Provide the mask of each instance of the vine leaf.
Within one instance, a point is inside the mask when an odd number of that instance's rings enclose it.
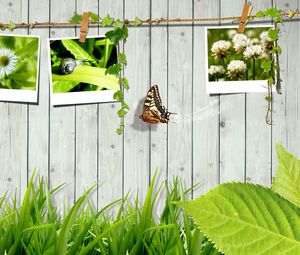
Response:
[[[124,25],[118,18],[114,23],[114,29],[119,29],[117,28],[122,29]]]
[[[78,14],[79,13],[74,12],[74,14],[71,18],[70,20],[69,18],[69,22],[72,23],[78,23],[82,22],[82,15]]]
[[[129,85],[128,81],[124,76],[121,80],[121,82],[124,88],[127,90],[129,89]]]
[[[277,144],[277,153],[278,163],[275,177],[274,177],[272,185],[272,189],[280,195],[287,199],[299,207],[300,207],[300,160],[293,155],[284,149],[283,145]]]
[[[120,53],[119,55],[119,59],[122,64],[127,65],[127,59],[125,54],[124,53]]]
[[[279,9],[278,11],[276,7],[270,7],[272,8],[267,8],[264,13],[265,15],[266,16],[273,17],[273,18],[281,16],[280,15]]]
[[[268,31],[268,35],[270,38],[270,39],[274,41],[278,39],[279,28],[274,28],[276,29],[271,29]]]
[[[300,209],[268,188],[250,183],[229,183],[221,185],[195,200],[189,201],[177,202],[177,204],[187,211],[194,219],[196,223],[208,238],[214,242],[216,247],[226,254],[237,255],[269,254],[276,255],[287,254],[291,255],[296,254],[300,254]]]
[[[263,61],[261,65],[261,68],[265,69],[264,70],[264,72],[269,72],[272,68],[272,61]]]
[[[11,21],[10,21],[8,25],[8,30],[11,31],[12,31],[16,28],[16,24]]]
[[[121,109],[119,109],[117,113],[119,117],[122,117],[126,115],[127,114],[127,110],[126,112],[122,107]]]
[[[137,17],[136,16],[133,22],[134,27],[139,27],[137,26],[141,25],[142,21]]]
[[[105,73],[108,74],[114,75],[118,76],[119,73],[122,68],[122,65],[119,63],[115,64],[114,64],[110,66],[107,68]]]
[[[99,18],[98,14],[91,12],[89,12],[89,17],[90,21],[95,22],[99,21],[100,18]]]
[[[122,101],[123,99],[123,94],[122,90],[119,90],[115,92],[113,96],[114,99],[118,101]]]
[[[101,24],[104,26],[102,27],[111,26],[113,23],[114,19],[109,17],[109,15],[108,15],[102,19]]]

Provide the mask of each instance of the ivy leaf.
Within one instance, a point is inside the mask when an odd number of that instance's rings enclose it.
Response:
[[[14,24],[11,20],[8,25],[8,29],[9,31],[13,31],[16,27],[15,22]]]
[[[262,62],[261,67],[262,68],[264,69],[264,72],[269,72],[271,70],[272,66],[272,61],[266,61],[266,60]]]
[[[135,17],[134,21],[133,22],[134,27],[138,27],[142,22],[141,21],[138,17]]]
[[[98,14],[91,12],[89,12],[89,18],[92,22],[96,22],[99,21],[100,18],[99,18]]]
[[[258,18],[260,18],[264,16],[264,15],[263,11],[259,10],[256,14],[255,16]]]
[[[268,80],[268,84],[271,84],[269,85],[274,84],[274,80],[273,77],[269,77]]]
[[[127,59],[125,54],[124,53],[120,53],[119,55],[119,59],[122,64],[127,65]]]
[[[118,42],[122,39],[126,39],[128,35],[128,31],[126,27],[122,27],[124,28],[116,28],[118,29],[108,31],[105,35],[108,39],[110,39],[114,44],[118,44]]]
[[[299,207],[300,207],[300,192],[299,188],[300,184],[300,160],[290,153],[281,145],[277,143],[277,155],[278,161],[276,173],[272,183],[272,189],[277,193],[293,203]]]
[[[275,8],[277,7],[270,7],[272,8],[267,8],[264,13],[266,16],[272,17],[274,18],[280,16],[280,12]]]
[[[268,103],[269,102],[271,101],[271,96],[266,96],[265,99]]]
[[[124,76],[121,80],[121,82],[124,88],[127,90],[129,89],[129,85],[128,81]]]
[[[274,41],[278,39],[279,28],[274,28],[276,29],[269,29],[268,31],[268,35],[270,38],[270,39]]]
[[[78,14],[79,13],[74,12],[74,14],[69,21],[71,23],[78,23],[82,22],[82,15]]]
[[[119,128],[116,129],[116,133],[119,135],[121,135],[123,130],[120,126]]]
[[[129,109],[129,107],[127,103],[123,101],[122,102],[122,108],[130,110]]]
[[[116,91],[113,95],[113,98],[118,101],[122,101],[123,99],[123,94],[122,90],[120,90]]]
[[[127,113],[127,111],[126,111],[122,108],[120,109],[119,109],[117,113],[119,117],[124,117]]]
[[[114,28],[115,30],[119,28],[120,29],[122,29],[124,25],[118,18],[114,23]]]
[[[112,19],[114,18],[110,18],[108,14],[107,16],[102,19],[101,24],[104,26],[102,27],[111,26],[112,25],[114,20]]]
[[[122,68],[122,65],[119,63],[115,64],[114,64],[108,67],[106,70],[105,74],[110,74],[115,75],[117,76]]]

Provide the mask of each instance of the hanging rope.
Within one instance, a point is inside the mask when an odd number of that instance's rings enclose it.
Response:
[[[229,16],[231,17],[213,18],[184,18],[166,19],[162,18],[158,19],[153,19],[141,20],[141,25],[157,24],[155,25],[170,23],[206,23],[224,21],[232,21],[232,22],[240,20],[240,16]],[[60,22],[35,22],[27,24],[21,23],[15,24],[15,28],[24,28],[45,27],[73,27],[80,26],[82,23]],[[281,12],[281,16],[289,18],[300,15],[300,11],[291,11],[287,12]],[[134,22],[135,21],[131,20],[125,19],[123,23],[129,26],[133,26]],[[89,22],[89,26],[101,26],[101,21],[96,22]],[[10,24],[0,24],[0,29],[4,29],[9,28]],[[253,14],[250,19],[263,19],[266,17],[257,17]]]

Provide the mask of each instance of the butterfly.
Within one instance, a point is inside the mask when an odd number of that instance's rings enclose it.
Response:
[[[149,90],[146,97],[144,104],[143,111],[142,115],[138,117],[145,122],[152,124],[164,123],[168,123],[170,115],[176,113],[171,113],[165,108],[167,107],[162,106],[161,98],[160,97],[159,90],[157,85],[153,85]]]

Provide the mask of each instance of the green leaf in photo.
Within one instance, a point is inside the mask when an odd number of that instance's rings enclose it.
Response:
[[[65,93],[70,91],[77,86],[81,82],[73,81],[53,81],[52,84],[52,89],[53,93]]]
[[[127,65],[127,59],[125,54],[124,53],[120,53],[119,55],[119,59],[122,64]]]
[[[229,183],[222,184],[196,199],[191,201],[176,203],[189,213],[203,233],[211,240],[215,243],[215,247],[226,254],[237,255],[244,255],[265,254],[280,255],[284,254],[289,255],[300,254],[300,209],[268,188],[258,185],[247,183]]]
[[[264,72],[269,72],[271,70],[272,66],[272,61],[268,61],[264,60],[261,64],[261,68],[265,69],[264,70]]]
[[[13,31],[16,27],[15,22],[14,24],[11,20],[8,25],[8,29],[9,31]]]
[[[105,16],[102,20],[101,23],[103,27],[110,26],[112,25],[114,20],[112,20],[114,19],[108,16],[110,15]]]
[[[95,64],[97,64],[97,59],[92,55],[91,55],[82,48],[75,40],[71,39],[64,39],[66,40],[61,40],[62,43],[67,50],[71,52],[71,53],[75,58],[77,60],[81,60],[86,59],[90,61]]]
[[[137,26],[141,25],[142,21],[137,17],[136,16],[133,23],[134,27],[139,27]]]
[[[76,67],[73,73],[66,75],[62,75],[52,74],[52,81],[70,81],[74,82],[91,84],[95,85],[111,90],[118,90],[120,86],[119,85],[119,80],[116,76],[107,74],[105,74],[106,70],[105,68],[94,67],[90,66],[79,66],[77,67]]]
[[[33,38],[30,42],[23,47],[15,51],[15,54],[19,57],[24,58],[30,56],[36,56],[37,58],[38,44],[38,38]]]
[[[109,74],[118,76],[121,69],[122,69],[122,65],[119,63],[112,65],[107,68],[106,70],[106,74]]]
[[[272,183],[272,190],[296,205],[300,208],[300,160],[290,153],[281,145],[277,143],[277,154],[278,162],[275,176]]]
[[[95,22],[99,21],[100,18],[99,18],[98,14],[91,12],[89,12],[89,17],[90,21]]]
[[[74,14],[69,21],[71,23],[78,23],[82,22],[82,15],[78,14],[79,13],[74,12]]]

